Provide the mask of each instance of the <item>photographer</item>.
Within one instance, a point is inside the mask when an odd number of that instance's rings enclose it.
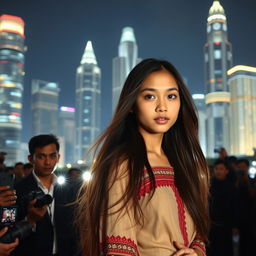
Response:
[[[16,194],[14,190],[8,191],[9,187],[10,186],[0,186],[0,207],[8,206],[16,203]],[[0,256],[5,256],[10,255],[10,254],[15,248],[18,244],[18,239],[16,239],[15,242],[11,243],[1,243],[0,241]],[[0,230],[0,239],[8,230],[8,228],[6,227]]]
[[[33,227],[33,231],[31,235],[26,238],[21,240],[19,246],[14,250],[14,255],[19,256],[50,256],[54,255],[63,256],[73,256],[77,255],[77,238],[73,226],[73,205],[69,204],[75,200],[67,187],[60,187],[57,183],[57,178],[54,173],[59,159],[59,143],[57,138],[53,135],[39,135],[31,138],[29,142],[29,154],[28,159],[33,166],[33,172],[16,184],[17,200],[17,204],[19,208],[19,219],[28,221]],[[53,199],[38,206],[42,198],[47,196]]]
[[[19,242],[17,237],[15,241],[16,242],[5,244],[7,243],[0,243],[0,256],[7,256],[11,254],[11,253],[15,248],[18,244]],[[0,238],[7,232],[8,228],[6,227],[1,230],[0,231]]]

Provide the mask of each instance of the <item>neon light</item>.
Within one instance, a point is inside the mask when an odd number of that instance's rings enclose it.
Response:
[[[8,32],[18,34],[24,38],[24,22],[20,17],[8,15],[3,15],[1,16],[0,17],[0,32]]]
[[[16,116],[21,116],[21,114],[17,112],[12,112],[11,115]]]
[[[75,112],[75,108],[71,107],[69,107],[61,106],[60,109],[61,111],[70,112]]]
[[[208,22],[208,23],[214,20],[219,20],[224,21],[222,20],[226,21],[226,19],[225,15],[219,14],[215,14],[210,16],[209,16],[207,20]]]
[[[204,99],[205,98],[204,94],[193,94],[192,97],[194,99]]]
[[[233,67],[226,72],[228,73],[226,74],[231,75],[236,72],[240,71],[244,71],[249,72],[256,73],[256,67],[247,66],[243,65],[237,65]]]
[[[209,93],[206,95],[205,102],[206,104],[218,102],[225,102],[229,103],[230,101],[230,93],[228,92],[211,92],[213,93]]]
[[[10,15],[4,14],[0,16],[0,19],[6,19],[15,20],[23,24],[24,26],[25,24],[25,23],[22,18],[19,18],[21,17]]]

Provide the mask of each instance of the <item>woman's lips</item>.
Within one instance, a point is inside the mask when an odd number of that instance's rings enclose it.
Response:
[[[167,123],[169,119],[165,117],[159,117],[154,119],[157,124],[166,124]]]

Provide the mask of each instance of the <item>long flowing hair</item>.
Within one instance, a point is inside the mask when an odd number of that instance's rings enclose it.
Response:
[[[151,195],[153,195],[155,187],[155,182],[153,172],[148,160],[145,143],[142,136],[138,131],[138,125],[135,116],[131,111],[135,106],[137,96],[139,93],[141,84],[151,73],[165,69],[173,75],[178,85],[181,104],[176,123],[163,135],[162,147],[170,163],[174,167],[175,173],[175,182],[179,192],[194,222],[198,234],[207,240],[208,230],[208,172],[207,163],[201,150],[198,139],[198,122],[196,110],[191,96],[176,68],[170,63],[164,60],[150,59],[145,59],[134,67],[127,78],[120,96],[118,104],[111,123],[97,141],[94,147],[96,155],[92,168],[92,179],[88,184],[84,184],[79,197],[78,208],[76,214],[76,220],[79,226],[82,251],[85,256],[96,256],[100,255],[99,245],[101,240],[104,247],[107,215],[110,207],[122,202],[122,207],[118,210],[120,211],[125,207],[128,202],[132,202],[135,220],[138,225],[143,225],[143,213],[140,206],[138,198],[139,191],[144,169],[148,171],[153,189]],[[108,193],[111,186],[110,182],[114,182],[115,178],[118,174],[118,169],[123,162],[127,163],[128,183],[125,191],[120,200],[111,206],[108,205],[109,197]]]

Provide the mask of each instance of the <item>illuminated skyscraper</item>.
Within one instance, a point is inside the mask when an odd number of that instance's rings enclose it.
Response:
[[[77,68],[76,79],[76,132],[75,155],[76,161],[81,160],[86,160],[90,162],[89,158],[85,159],[85,154],[95,141],[100,132],[101,103],[101,71],[97,64],[96,58],[94,52],[91,41],[88,41],[83,55],[80,64],[81,65]]]
[[[230,127],[231,141],[231,154],[238,155],[253,155],[254,153],[253,148],[256,148],[256,67],[251,67],[245,66],[239,65],[241,66],[235,66],[228,71],[229,79],[229,84],[231,99],[230,107],[231,123]]]
[[[32,98],[31,102],[32,114],[32,131],[33,135],[44,134],[51,133],[57,135],[58,129],[58,105],[59,93],[60,89],[57,83],[44,81],[40,80],[32,80]]]
[[[12,164],[19,160],[19,152],[21,140],[22,120],[21,121],[23,87],[24,65],[24,54],[25,50],[24,45],[24,21],[19,17],[8,15],[1,15],[0,18],[0,151],[8,152],[6,164]]]
[[[64,146],[64,155],[62,156],[64,164],[70,163],[74,163],[74,151],[75,131],[75,108],[71,107],[61,106],[59,110],[59,122],[58,127],[59,125],[59,130],[58,135],[63,138]]]
[[[219,1],[214,1],[209,11],[209,15],[207,21],[207,42],[205,45],[205,72],[207,116],[207,157],[214,157],[214,148],[224,147],[229,151],[229,126],[228,109],[230,100],[230,96],[227,81],[227,70],[232,67],[232,54],[231,45],[228,40],[227,31],[227,23],[224,10]]]
[[[127,76],[132,69],[141,59],[138,58],[138,49],[134,33],[133,28],[129,27],[124,27],[126,28],[123,28],[120,42],[118,52],[118,57],[113,58],[113,75],[112,82],[113,80],[112,97],[112,112],[114,112],[119,99],[120,94],[123,87],[123,85]]]
[[[204,154],[206,155],[206,110],[205,99],[205,95],[203,94],[193,94],[192,97],[196,106],[198,113],[199,130],[198,134],[201,148]]]

